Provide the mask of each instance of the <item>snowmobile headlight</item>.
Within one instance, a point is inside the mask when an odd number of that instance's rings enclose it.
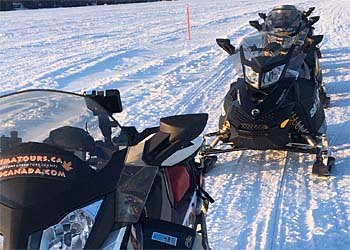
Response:
[[[71,212],[62,219],[59,223],[48,228],[43,231],[41,239],[40,244],[39,250],[58,250],[83,249],[85,245],[94,224],[98,212],[102,203],[102,199],[89,205]],[[32,235],[29,240],[31,242],[36,239]]]
[[[254,87],[258,89],[259,87],[259,73],[255,72],[252,67],[245,65],[244,64],[245,77],[247,82]]]
[[[272,69],[272,70],[265,73],[263,75],[261,83],[261,87],[263,88],[268,86],[278,81],[283,71],[285,65],[281,65]]]

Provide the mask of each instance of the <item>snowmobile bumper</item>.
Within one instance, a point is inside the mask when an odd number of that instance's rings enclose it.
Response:
[[[238,136],[234,137],[229,137],[229,136],[219,132],[207,134],[205,136],[205,142],[201,152],[202,155],[209,155],[237,151],[250,149],[255,150],[279,150],[295,152],[307,153],[316,154],[320,154],[321,150],[320,146],[309,136],[305,134],[304,138],[299,135],[295,135],[286,133],[279,135],[274,134],[272,135],[267,132],[263,133],[254,133],[243,131],[237,131]],[[211,137],[215,137],[210,144],[206,144],[206,141],[209,141]]]
[[[290,142],[290,139],[287,132],[277,128],[273,128],[265,131],[258,130],[252,131],[254,130],[243,130],[232,128],[231,131],[231,135],[229,140],[237,147],[241,147],[246,148],[259,150],[276,149],[280,149]]]

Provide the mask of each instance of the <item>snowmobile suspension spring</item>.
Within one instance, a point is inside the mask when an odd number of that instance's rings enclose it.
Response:
[[[300,119],[295,113],[292,113],[291,117],[290,115],[290,122],[291,126],[298,132],[301,133],[309,133],[309,132],[305,127],[305,126]]]

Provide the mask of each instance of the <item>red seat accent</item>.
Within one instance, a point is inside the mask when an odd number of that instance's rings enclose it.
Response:
[[[167,173],[170,183],[175,202],[179,202],[190,187],[190,176],[185,166],[175,166],[174,167],[170,167],[165,169]]]

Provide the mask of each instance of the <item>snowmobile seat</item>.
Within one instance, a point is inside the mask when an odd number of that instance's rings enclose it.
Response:
[[[192,140],[199,136],[202,132],[206,124],[208,118],[208,114],[203,113],[201,114],[195,114],[179,115],[166,117],[160,119],[160,131],[170,134],[170,143],[180,140],[183,140],[187,142]]]
[[[161,166],[161,163],[178,150],[182,148],[187,147],[192,145],[191,141],[198,137],[204,129],[208,118],[208,114],[204,113],[199,114],[190,114],[173,116],[162,118],[160,120],[160,124],[159,131],[146,142],[144,151],[143,155],[143,159],[147,164],[152,165]]]

